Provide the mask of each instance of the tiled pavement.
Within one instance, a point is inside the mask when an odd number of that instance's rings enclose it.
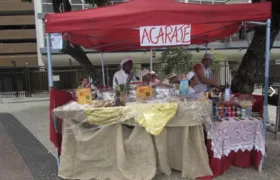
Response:
[[[8,113],[0,113],[0,179],[3,180],[56,180],[56,169],[57,171],[56,162],[54,156],[50,153],[48,151],[41,142],[40,142],[12,115]]]

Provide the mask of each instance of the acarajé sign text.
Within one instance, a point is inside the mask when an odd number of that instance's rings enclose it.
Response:
[[[191,44],[191,25],[185,24],[180,24],[182,25],[178,25],[158,26],[150,26],[140,27],[140,45],[143,46],[168,46],[183,45],[187,45]]]

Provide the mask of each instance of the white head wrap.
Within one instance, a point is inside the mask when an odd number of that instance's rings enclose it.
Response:
[[[192,79],[195,75],[196,74],[192,71],[190,71],[190,73],[189,71],[186,77],[186,78],[188,81]]]
[[[121,66],[122,68],[123,66],[126,62],[132,61],[132,57],[128,56],[129,57],[126,57],[122,60],[120,64]]]
[[[209,53],[205,53],[203,59],[208,59],[213,60],[213,55]]]

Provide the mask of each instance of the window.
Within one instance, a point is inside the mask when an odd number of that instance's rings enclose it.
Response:
[[[43,12],[46,13],[53,12],[53,8],[52,4],[43,4]]]

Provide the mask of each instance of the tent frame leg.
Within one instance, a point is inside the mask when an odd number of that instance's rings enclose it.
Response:
[[[103,87],[104,89],[106,85],[105,80],[105,76],[104,63],[104,59],[103,52],[101,52],[101,61],[102,75],[102,81],[103,85],[102,83]]]
[[[51,53],[50,37],[50,34],[48,33],[46,33],[46,40],[47,50],[47,54],[48,70],[48,80],[49,88],[50,90],[53,86],[53,78],[52,73],[53,75],[52,68]]]
[[[48,33],[46,33],[46,37],[47,53],[48,69],[47,68],[48,75],[48,79],[49,89],[50,91],[53,87],[53,78],[52,73],[53,75],[52,68],[51,52],[50,38],[50,34]],[[59,169],[60,164],[59,153],[58,155],[58,150],[59,149],[55,148],[55,157],[57,162],[57,166]]]
[[[153,71],[153,51],[154,50],[150,49],[150,71]]]
[[[270,55],[270,43],[271,25],[271,19],[266,19],[268,20],[264,23],[265,22],[258,22],[250,21],[245,23],[252,24],[253,24],[261,26],[266,26],[266,33],[265,52],[265,75],[264,92],[264,96],[263,113],[263,129],[264,143],[265,141],[266,133],[267,127],[266,127],[268,120],[268,97],[269,79],[269,73]],[[262,169],[264,161],[266,154],[263,156],[258,169],[259,172],[262,172]]]
[[[266,127],[268,120],[268,97],[269,79],[269,73],[270,55],[270,43],[271,25],[271,19],[267,19],[266,24],[266,36],[265,53],[265,78],[264,95],[264,105],[263,110],[264,108],[263,115],[264,119],[263,124],[264,142],[266,138],[266,131],[267,127]],[[263,156],[260,164],[259,171],[260,172],[262,172],[263,162],[264,164],[264,159],[265,157]]]

